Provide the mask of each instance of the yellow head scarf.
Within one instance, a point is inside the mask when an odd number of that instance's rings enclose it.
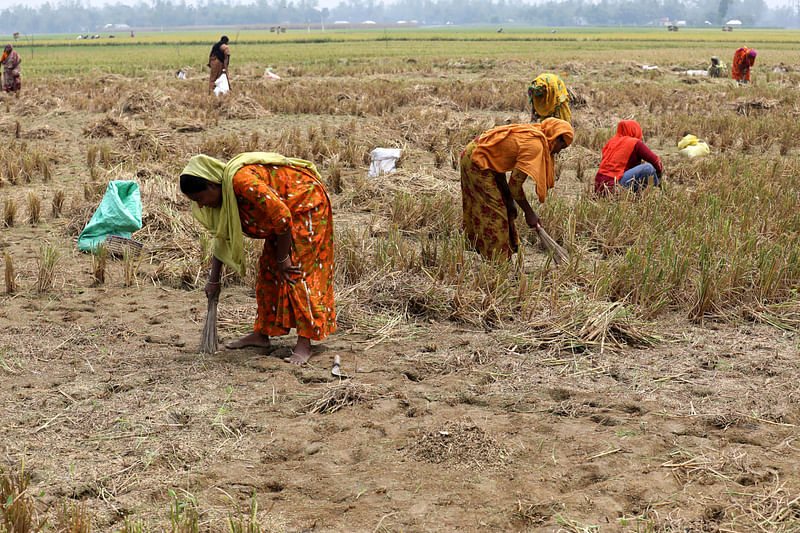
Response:
[[[555,117],[571,123],[571,113],[569,107],[569,96],[565,85],[561,79],[555,74],[546,73],[540,75],[534,79],[528,88],[528,92],[529,102],[540,118]]]
[[[226,164],[215,158],[201,154],[191,158],[181,174],[198,177],[222,186],[222,202],[219,208],[206,207],[200,208],[196,202],[192,202],[192,214],[201,224],[211,232],[214,238],[213,245],[214,256],[241,275],[246,273],[246,260],[244,252],[243,235],[238,205],[233,187],[233,176],[244,166],[254,164],[274,165],[302,167],[311,170],[321,182],[321,177],[313,163],[304,160],[286,157],[277,153],[265,152],[250,152],[237,155]]]

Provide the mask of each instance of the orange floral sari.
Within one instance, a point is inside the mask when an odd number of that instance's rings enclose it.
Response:
[[[269,336],[286,335],[292,327],[297,329],[297,334],[315,340],[321,340],[336,330],[333,282],[333,263],[334,257],[332,208],[325,187],[311,171],[298,167],[270,165],[245,165],[233,176],[233,183],[243,231],[250,237],[264,240],[263,252],[259,260],[256,284],[257,314],[254,331]],[[292,234],[291,262],[302,270],[302,274],[293,286],[283,281],[278,270],[275,245],[275,237],[288,231]]]

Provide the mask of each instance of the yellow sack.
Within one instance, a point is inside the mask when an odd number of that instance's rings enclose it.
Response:
[[[706,142],[701,141],[694,135],[688,134],[678,142],[679,153],[689,158],[693,158],[707,155],[710,153],[710,149]]]

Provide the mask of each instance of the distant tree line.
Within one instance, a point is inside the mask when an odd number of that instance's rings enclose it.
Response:
[[[336,8],[318,8],[318,0],[251,0],[247,3],[234,3],[227,0],[202,0],[195,4],[187,4],[185,0],[162,0],[140,1],[132,6],[119,3],[90,8],[80,0],[61,0],[54,4],[48,2],[36,8],[21,4],[0,11],[0,31],[7,34],[16,31],[27,33],[51,33],[94,32],[109,24],[126,24],[133,27],[164,27],[213,25],[268,24],[347,21],[358,22],[369,20],[378,22],[417,21],[422,25],[457,24],[501,24],[517,23],[539,26],[622,25],[640,25],[657,24],[660,19],[684,20],[691,25],[720,24],[730,18],[737,18],[747,25],[778,26],[798,26],[798,13],[791,7],[768,8],[764,0],[721,0],[717,3],[697,0],[546,0],[533,5],[517,0],[402,0],[390,1],[360,0],[342,0]]]

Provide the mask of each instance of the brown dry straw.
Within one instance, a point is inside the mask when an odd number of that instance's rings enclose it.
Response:
[[[5,281],[6,293],[10,295],[15,293],[16,291],[15,274],[12,259],[9,253],[7,251],[5,254]]]
[[[216,294],[208,299],[208,307],[206,319],[202,334],[201,347],[201,352],[210,354],[216,352],[218,346],[217,323],[217,308],[219,295]]]
[[[568,252],[554,241],[541,225],[537,224],[536,231],[541,241],[544,245],[552,254],[557,264],[560,264],[568,262],[569,258]]]

